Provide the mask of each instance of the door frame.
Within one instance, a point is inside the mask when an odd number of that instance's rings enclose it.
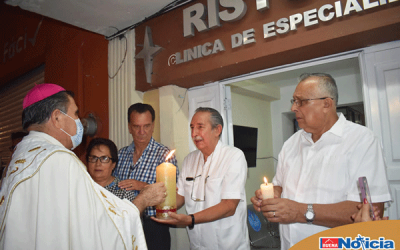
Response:
[[[357,58],[360,64],[360,59],[363,52],[363,49],[354,50],[345,52],[312,59],[304,61],[275,67],[258,71],[253,72],[239,76],[234,77],[215,82],[226,86],[226,85],[246,80],[250,80],[254,78],[288,72],[289,71],[320,65],[348,59]],[[273,133],[273,152],[276,159],[282,147],[284,142],[283,138],[277,138],[282,135],[278,133]],[[364,100],[365,92],[364,79],[361,79],[361,81],[363,92],[363,98]],[[230,130],[228,136],[233,138],[233,130]],[[226,116],[228,120],[229,118],[232,122],[231,111],[230,116]],[[363,74],[360,74],[361,78],[364,78]],[[366,125],[368,128],[370,124],[366,123]],[[275,161],[275,169],[277,163]],[[366,121],[368,120],[366,116]],[[361,66],[360,69],[361,72]]]

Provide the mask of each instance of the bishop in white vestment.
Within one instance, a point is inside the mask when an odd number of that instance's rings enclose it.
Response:
[[[10,164],[0,192],[0,249],[100,249],[147,249],[140,218],[140,210],[128,200],[122,200],[95,183],[87,172],[85,166],[71,150],[81,143],[83,132],[83,128],[77,113],[77,107],[70,93],[58,85],[52,84],[41,84],[34,87],[27,95],[24,100],[23,127],[30,132],[17,147]]]

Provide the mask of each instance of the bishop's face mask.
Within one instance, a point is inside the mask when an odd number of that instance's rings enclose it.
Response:
[[[72,117],[60,110],[61,112],[62,113],[70,118],[75,121],[77,129],[76,134],[73,136],[72,136],[66,132],[66,131],[61,128],[60,128],[63,132],[69,136],[70,136],[73,146],[71,149],[72,150],[76,148],[82,142],[83,134],[84,129],[82,124],[79,118],[75,119],[72,118]]]

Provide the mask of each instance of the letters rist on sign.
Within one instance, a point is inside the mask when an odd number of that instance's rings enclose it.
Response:
[[[184,37],[189,37],[194,36],[195,32],[194,28],[196,28],[198,32],[203,32],[213,28],[221,27],[220,20],[228,22],[236,21],[241,19],[246,13],[247,7],[246,3],[242,0],[207,0],[207,7],[200,3],[195,4],[183,10],[183,21]],[[269,8],[269,0],[255,0],[257,7],[257,11],[262,11]],[[227,9],[219,11],[219,4]],[[207,14],[208,26],[205,18]]]

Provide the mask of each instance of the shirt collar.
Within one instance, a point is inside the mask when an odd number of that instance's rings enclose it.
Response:
[[[222,144],[221,140],[218,140],[218,142],[215,148],[214,147],[214,151],[208,156],[207,160],[215,154],[217,154],[217,153],[221,147],[222,145]],[[204,159],[204,155],[199,149],[201,159],[203,160]]]
[[[146,148],[143,152],[143,153],[150,149],[154,147],[154,145],[156,142],[153,138],[152,136]],[[134,142],[133,140],[132,142],[128,147],[129,151],[134,152],[135,147]]]
[[[346,120],[345,116],[340,112],[339,113],[339,118],[336,122],[331,128],[328,132],[338,136],[341,137],[342,137],[345,124]]]
[[[346,119],[342,113],[340,112],[338,113],[339,117],[339,118],[332,127],[321,136],[321,139],[324,134],[329,133],[335,135],[339,137],[342,137],[343,133],[343,130],[345,125]],[[302,130],[302,134],[305,138],[311,142],[312,140],[312,134]]]
[[[118,179],[119,178],[114,176],[115,178],[110,184],[105,187],[107,187],[111,188],[111,187],[115,186],[115,189],[119,190],[120,188],[118,187],[118,183],[121,181]]]

